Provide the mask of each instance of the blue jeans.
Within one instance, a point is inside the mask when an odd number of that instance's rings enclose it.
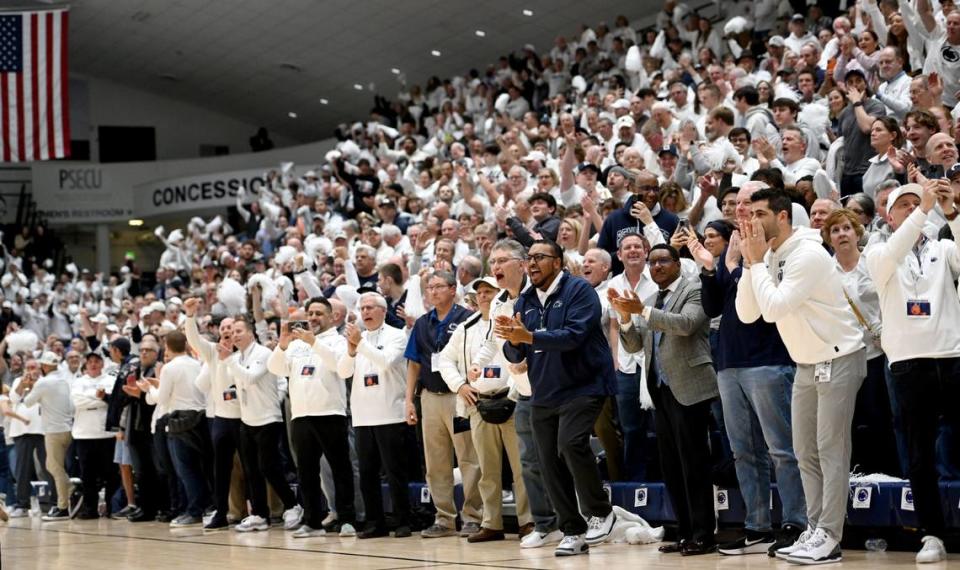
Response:
[[[639,400],[639,373],[625,373],[617,370],[616,375],[618,386],[616,397],[618,416],[623,438],[623,456],[624,481],[641,482],[646,481],[648,451],[647,453],[648,432],[652,424],[652,413],[641,408]]]
[[[184,434],[169,434],[168,443],[174,469],[185,489],[187,499],[186,514],[195,517],[202,517],[204,511],[210,504],[210,494],[207,480],[203,470],[205,449],[192,440],[192,436],[205,437],[207,430],[205,417],[200,426]]]
[[[557,518],[552,504],[546,490],[541,472],[536,443],[533,434],[531,422],[531,406],[529,400],[522,400],[517,402],[515,410],[515,426],[519,441],[520,458],[522,467],[522,476],[535,526],[535,530],[539,532],[549,532],[557,529]]]
[[[767,531],[771,529],[770,504],[770,461],[772,457],[782,506],[782,522],[805,528],[807,523],[806,510],[798,463],[793,450],[791,423],[791,399],[794,370],[793,366],[763,366],[765,367],[725,369],[718,373],[718,383],[727,430],[734,456],[737,475],[746,509],[745,528],[755,531]]]

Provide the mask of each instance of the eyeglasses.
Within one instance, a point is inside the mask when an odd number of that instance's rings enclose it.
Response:
[[[662,258],[660,259],[652,260],[648,260],[648,265],[653,266],[667,266],[673,264],[674,260],[671,258]]]
[[[527,260],[528,264],[531,261],[538,264],[547,259],[558,258],[558,256],[545,254],[533,254],[528,256]]]
[[[451,287],[453,287],[452,285],[448,285],[444,284],[445,285],[432,285],[425,288],[430,291],[441,290]]]
[[[520,259],[513,257],[507,257],[505,258],[501,258],[491,259],[490,262],[491,266],[496,265],[504,265],[512,261],[517,261]]]

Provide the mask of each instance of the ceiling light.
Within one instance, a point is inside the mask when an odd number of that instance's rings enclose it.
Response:
[[[528,17],[532,17],[534,15],[533,11],[528,9],[524,9],[522,12],[523,15]]]
[[[441,52],[438,50],[432,50],[431,53],[434,57],[439,57],[441,56]]]
[[[354,84],[353,86],[355,90],[361,91],[363,90],[363,86],[362,85],[358,83],[359,84]]]
[[[299,115],[295,112],[291,111],[292,112],[288,112],[288,117],[292,119],[296,119],[298,116]]]
[[[392,68],[391,71],[391,73],[395,75],[399,75],[401,73],[399,68]]]
[[[130,219],[128,222],[129,226],[136,227],[142,226],[145,222],[141,219]]]
[[[330,102],[325,98],[320,98],[319,100],[320,104],[325,105],[326,105]]]
[[[485,37],[486,34],[485,31],[481,30],[477,30],[476,29],[475,34],[477,37]]]

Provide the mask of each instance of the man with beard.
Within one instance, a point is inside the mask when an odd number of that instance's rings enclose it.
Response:
[[[563,250],[556,243],[539,239],[530,249],[528,257],[528,274],[533,286],[522,293],[514,307],[515,316],[497,315],[495,329],[497,336],[506,340],[503,353],[510,362],[518,363],[526,360],[532,392],[532,423],[547,490],[556,509],[564,537],[554,553],[559,557],[587,553],[590,544],[600,544],[609,537],[617,518],[603,489],[589,440],[595,422],[607,397],[615,394],[611,353],[600,322],[601,306],[597,295],[586,281],[563,272]]]
[[[616,256],[619,238],[630,230],[642,229],[643,225],[640,221],[640,210],[637,204],[643,204],[651,213],[656,224],[667,239],[674,234],[680,219],[674,214],[661,207],[659,203],[659,192],[660,188],[657,176],[648,171],[641,171],[636,181],[631,187],[634,193],[623,207],[610,213],[604,222],[599,234],[597,246],[611,254],[613,258],[613,273],[618,275],[623,269],[623,264]]]

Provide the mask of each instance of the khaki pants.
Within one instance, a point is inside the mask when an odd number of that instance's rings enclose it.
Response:
[[[479,489],[482,500],[483,521],[482,527],[493,530],[503,530],[502,511],[502,454],[506,451],[513,475],[513,488],[519,527],[533,522],[525,488],[523,483],[518,438],[513,417],[503,424],[492,424],[484,421],[474,407],[469,413],[472,441],[478,456],[481,473],[479,484]]]
[[[65,468],[65,462],[67,451],[72,441],[72,437],[70,432],[55,433],[45,434],[46,468],[54,480],[57,493],[57,507],[64,510],[69,510],[70,486],[69,477]]]
[[[463,523],[480,523],[482,503],[479,490],[480,471],[477,456],[469,433],[454,434],[453,427],[457,396],[451,393],[439,394],[424,391],[421,396],[422,424],[426,469],[426,478],[433,502],[437,510],[435,523],[450,528],[456,528],[455,521],[457,514],[454,498],[453,468],[455,451],[463,482],[464,503],[461,515]]]
[[[235,453],[233,467],[231,475],[231,480],[229,498],[229,516],[234,519],[239,521],[246,517],[249,511],[246,500],[245,481],[243,470],[238,453]]]

